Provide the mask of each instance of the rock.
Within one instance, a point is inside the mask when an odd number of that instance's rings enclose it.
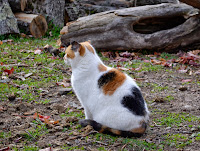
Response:
[[[14,101],[16,99],[16,95],[13,93],[8,96],[9,101]]]
[[[62,105],[64,104],[53,104],[50,108],[53,110],[57,110],[59,114],[60,113],[64,113],[66,109],[67,108]]]
[[[180,87],[179,90],[182,91],[186,91],[187,89],[187,87]]]
[[[193,110],[193,107],[190,105],[186,105],[183,107],[183,111],[189,111]]]
[[[65,95],[72,91],[72,88],[62,88],[58,90],[58,95]]]

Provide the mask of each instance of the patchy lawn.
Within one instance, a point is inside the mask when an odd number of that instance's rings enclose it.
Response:
[[[144,55],[137,53],[109,53],[111,52],[99,53],[103,61],[108,65],[112,67],[116,67],[125,72],[133,77],[141,88],[143,95],[148,104],[149,109],[151,112],[149,127],[145,135],[140,138],[130,138],[114,137],[109,135],[97,133],[89,127],[83,128],[78,124],[78,120],[84,118],[84,112],[71,88],[70,81],[71,69],[64,64],[62,57],[63,51],[56,57],[44,50],[44,46],[48,44],[58,48],[56,45],[56,39],[52,39],[13,38],[13,39],[4,41],[0,43],[0,114],[0,149],[7,148],[15,150],[38,150],[51,147],[54,150],[131,150],[196,150],[200,149],[200,65],[199,52],[195,51],[188,53],[169,54],[165,53],[155,53],[152,55]]]

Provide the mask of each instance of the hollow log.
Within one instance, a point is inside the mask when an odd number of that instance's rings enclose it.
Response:
[[[44,17],[41,15],[30,14],[20,13],[15,13],[15,17],[17,18],[18,25],[21,30],[24,30],[25,33],[31,33],[34,37],[39,38],[45,35],[46,31],[47,31],[48,27],[45,17]]]
[[[200,9],[200,0],[179,0],[182,2],[192,6]]]
[[[27,0],[8,0],[8,1],[13,12],[20,12],[25,10],[27,2]]]
[[[62,46],[63,45],[67,46],[70,42],[75,41],[81,42],[83,41],[90,40],[95,47],[100,50],[131,50],[142,49],[151,50],[153,49],[170,51],[179,47],[184,47],[194,43],[200,41],[200,20],[198,17],[199,10],[185,4],[176,4],[164,3],[166,4],[150,5],[123,9],[119,10],[104,12],[85,17],[80,18],[73,22],[68,23],[61,31],[63,35],[61,37]]]
[[[17,25],[17,21],[11,9],[7,0],[0,0],[0,35],[15,33],[19,33],[19,30]]]

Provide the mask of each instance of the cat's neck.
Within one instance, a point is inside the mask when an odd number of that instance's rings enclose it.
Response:
[[[79,59],[77,63],[74,59],[74,61],[76,62],[72,63],[72,73],[75,77],[76,75],[79,76],[85,76],[90,77],[88,76],[93,76],[99,72],[98,67],[99,64],[103,64],[100,58],[95,54],[88,53],[83,57],[77,59]]]

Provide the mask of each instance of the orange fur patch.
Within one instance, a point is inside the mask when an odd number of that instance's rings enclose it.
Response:
[[[116,75],[113,80],[107,83],[103,86],[103,91],[105,95],[111,95],[115,92],[117,88],[121,86],[124,82],[126,78],[125,74],[116,69],[112,69],[108,72],[113,72],[113,70],[116,74]]]
[[[116,135],[120,135],[119,136],[121,135],[121,131],[120,130],[112,129],[111,127],[110,132],[111,132]]]
[[[132,133],[138,133],[143,134],[145,132],[147,125],[147,123],[143,121],[140,122],[141,126],[142,127],[136,128],[131,130]]]
[[[142,127],[138,128],[136,128],[130,131],[133,133],[138,133],[143,134],[144,133],[146,129]]]
[[[99,133],[102,133],[106,130],[107,126],[105,126],[103,125],[99,131]]]
[[[90,44],[90,42],[88,41],[84,42],[82,42],[81,45],[84,45],[88,50],[94,54],[94,50]]]
[[[107,67],[102,64],[99,64],[98,67],[99,71],[102,72],[107,71]]]
[[[81,47],[79,51],[80,56],[84,56],[85,52],[85,47],[81,45]]]
[[[71,46],[68,46],[66,50],[65,51],[66,55],[67,53],[67,57],[73,59],[75,56],[73,49],[72,51],[71,48],[73,46],[69,45]]]

